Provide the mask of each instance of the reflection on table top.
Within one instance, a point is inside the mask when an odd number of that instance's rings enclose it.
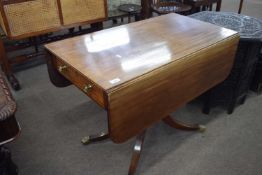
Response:
[[[104,90],[113,89],[119,85],[145,74],[153,70],[171,62],[176,61],[185,57],[222,40],[237,32],[210,24],[199,21],[183,16],[175,14],[169,14],[143,21],[138,22],[109,29],[89,34],[60,41],[46,45],[47,49],[89,78]]]

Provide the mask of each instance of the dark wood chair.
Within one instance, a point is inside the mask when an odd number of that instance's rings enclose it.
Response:
[[[216,11],[220,11],[221,7],[222,0],[184,0],[184,3],[192,6],[192,8],[191,13],[195,13],[201,11],[205,11],[207,10],[212,11],[213,9],[213,4],[216,4]]]
[[[262,92],[262,47],[260,50],[259,56],[259,60],[257,65],[256,66],[255,76],[254,76],[251,86],[251,90],[255,91],[256,92],[261,94]]]
[[[258,53],[261,48],[261,40],[256,40],[240,39],[236,55],[234,64],[230,74],[226,80],[217,86],[207,92],[204,96],[205,98],[204,102],[203,113],[209,114],[211,108],[216,105],[221,104],[227,108],[227,113],[232,114],[237,104],[244,104],[255,72],[255,68],[258,60]]]
[[[184,15],[188,15],[192,7],[193,6],[185,4],[184,5],[183,0],[152,0],[151,3],[151,7],[152,11],[160,15],[165,14],[172,13],[176,13]]]

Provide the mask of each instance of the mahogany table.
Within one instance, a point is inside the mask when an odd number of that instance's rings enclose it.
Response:
[[[47,62],[50,79],[56,87],[64,87],[73,84],[107,111],[108,121],[108,133],[103,133],[98,137],[90,136],[85,138],[83,142],[88,143],[109,138],[116,143],[122,143],[135,136],[138,136],[131,162],[129,170],[129,175],[134,174],[136,169],[143,143],[146,129],[156,123],[162,120],[171,127],[187,130],[199,130],[204,129],[199,125],[195,125],[185,124],[170,117],[169,114],[225,79],[230,72],[234,59],[235,53],[239,39],[237,32],[176,14],[170,14],[117,27],[90,34],[72,38],[45,45],[47,52]]]

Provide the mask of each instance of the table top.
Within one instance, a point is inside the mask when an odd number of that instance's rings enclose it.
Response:
[[[93,81],[99,87],[106,91],[112,91],[122,85],[132,80],[172,62],[177,61],[214,44],[232,35],[236,34],[236,32],[228,29],[223,28],[187,17],[176,14],[169,14],[130,24],[112,28],[89,34],[68,39],[48,44],[45,47],[52,53]]]
[[[262,20],[252,17],[239,14],[231,12],[218,12],[208,11],[204,11],[202,12],[196,13],[192,15],[189,16],[192,17],[192,18],[207,22],[224,27],[230,29],[237,31],[240,35],[240,38],[251,39],[258,39],[262,40]]]
[[[235,53],[239,39],[237,32],[177,14],[170,14],[154,18],[109,29],[45,45],[50,54],[48,62],[52,64],[54,68],[107,111],[109,136],[116,143],[122,143],[135,136],[173,112],[180,107],[222,81],[228,76],[233,64]]]

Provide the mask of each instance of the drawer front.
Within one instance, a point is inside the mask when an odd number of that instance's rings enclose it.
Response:
[[[56,68],[60,73],[70,81],[83,92],[88,96],[91,98],[101,106],[101,107],[106,108],[103,92],[103,90],[92,82],[92,81],[87,78],[79,72],[62,61],[58,59],[55,59],[53,60]]]

